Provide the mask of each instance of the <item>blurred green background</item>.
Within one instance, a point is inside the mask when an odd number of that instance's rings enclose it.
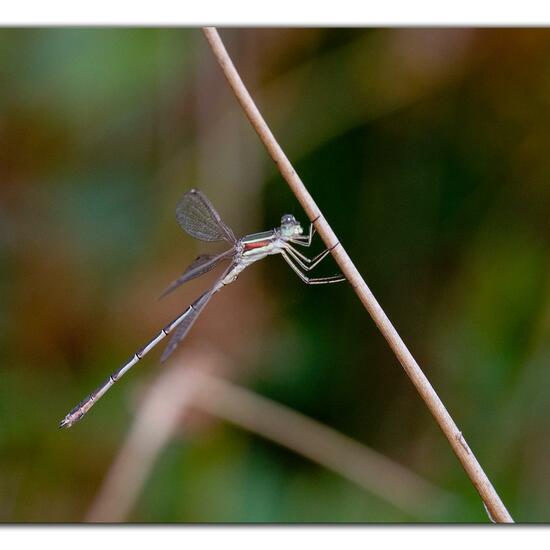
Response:
[[[229,29],[220,31],[232,57],[278,139],[340,239],[440,395],[516,521],[550,521],[550,405],[548,401],[550,350],[550,31],[541,29],[311,29]],[[64,414],[201,292],[209,281],[194,281],[161,302],[156,298],[198,253],[213,250],[182,233],[173,217],[177,199],[192,186],[203,190],[238,235],[275,227],[285,211],[308,221],[238,107],[199,29],[1,29],[0,34],[0,520],[4,522],[82,522],[135,417],[141,397],[163,368],[154,353],[112,390],[83,422],[67,432],[56,428]],[[298,455],[221,421],[201,422],[175,436],[156,461],[127,520],[146,522],[287,522],[488,521],[480,500],[407,377],[348,284],[307,288],[279,258],[267,258],[213,300],[189,336],[225,353],[238,368],[230,376],[235,382],[301,412],[382,453],[455,496],[448,506],[420,504],[416,513],[405,512]],[[335,273],[331,258],[320,273]]]

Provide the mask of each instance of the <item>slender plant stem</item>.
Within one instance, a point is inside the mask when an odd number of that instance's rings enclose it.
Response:
[[[421,519],[432,518],[440,514],[439,510],[456,506],[458,500],[456,495],[445,491],[385,456],[318,422],[273,401],[264,398],[208,372],[212,370],[216,372],[227,370],[226,359],[210,350],[189,352],[174,366],[162,372],[147,392],[140,406],[132,426],[86,515],[86,522],[121,522],[127,519],[137,500],[158,457],[182,425],[186,425],[190,413],[196,410],[228,422],[288,448],[337,474],[415,518]],[[419,510],[419,501],[427,512]]]
[[[169,369],[161,374],[149,390],[138,411],[131,428],[109,469],[92,504],[86,514],[85,521],[97,523],[104,522],[124,522],[134,506],[151,471],[158,457],[172,438],[176,430],[184,418],[197,387],[196,378],[193,371],[186,372],[182,369]]]
[[[191,405],[196,408],[281,445],[341,476],[360,487],[413,516],[426,518],[426,514],[419,514],[419,501],[430,510],[447,509],[458,502],[456,495],[444,491],[418,475],[376,451],[307,416],[244,388],[217,377],[203,374],[199,389]]]
[[[425,375],[374,296],[310,194],[272,133],[245,86],[228,53],[215,27],[209,27],[202,30],[227,80],[250,122],[264,144],[279,170],[312,222],[337,263],[394,353],[440,427],[480,496],[491,517],[497,522],[513,522],[512,518],[460,431]]]

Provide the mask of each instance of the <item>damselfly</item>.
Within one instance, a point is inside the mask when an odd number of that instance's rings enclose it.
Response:
[[[269,255],[280,254],[305,284],[323,284],[340,282],[346,279],[341,275],[318,278],[310,278],[305,274],[315,267],[331,252],[327,249],[311,259],[300,252],[294,245],[310,247],[315,230],[311,223],[307,236],[294,216],[287,214],[282,217],[280,227],[272,230],[249,235],[237,240],[233,232],[223,221],[211,203],[200,191],[193,189],[185,194],[179,202],[176,209],[176,219],[181,228],[191,236],[202,241],[225,241],[231,245],[230,249],[216,255],[199,255],[179,278],[169,285],[162,295],[166,295],[184,283],[208,272],[224,261],[230,261],[229,266],[211,288],[204,293],[174,320],[162,329],[155,337],[139,350],[119,369],[108,377],[106,381],[67,414],[60,423],[60,427],[69,427],[81,419],[104,394],[127,372],[169,334],[174,333],[161,357],[161,362],[165,361],[185,337],[200,314],[214,294],[237,279],[238,275],[247,267]]]

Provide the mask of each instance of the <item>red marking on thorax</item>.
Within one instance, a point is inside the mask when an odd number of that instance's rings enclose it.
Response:
[[[254,249],[263,247],[269,244],[270,241],[264,240],[265,241],[261,241],[250,243],[246,243],[244,249],[246,251]]]

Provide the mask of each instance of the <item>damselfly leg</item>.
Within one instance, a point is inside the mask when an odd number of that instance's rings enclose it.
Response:
[[[287,245],[285,248],[292,257],[300,267],[306,271],[309,271],[316,267],[330,252],[330,250],[326,249],[319,254],[313,258],[309,258],[287,243]]]
[[[345,281],[347,279],[342,275],[336,275],[327,277],[315,278],[311,278],[305,275],[300,269],[300,268],[293,263],[293,259],[287,251],[288,250],[281,250],[281,254],[287,263],[300,278],[303,282],[309,285],[323,284],[327,284],[341,282]]]
[[[295,236],[289,240],[291,242],[303,246],[308,247],[311,245],[313,237],[316,231],[312,222],[310,225],[309,233],[307,235],[303,235]]]

